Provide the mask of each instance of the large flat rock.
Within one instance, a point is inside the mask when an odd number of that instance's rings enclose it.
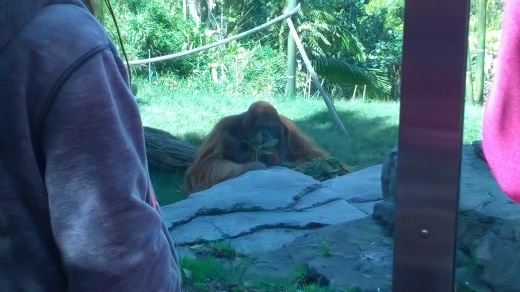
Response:
[[[239,177],[218,184],[207,190],[190,195],[187,199],[162,208],[163,217],[177,246],[187,246],[199,243],[221,240],[229,240],[232,246],[241,252],[247,254],[280,248],[286,243],[293,241],[295,237],[304,234],[306,230],[311,230],[329,225],[357,220],[368,216],[365,205],[364,211],[345,200],[331,187],[303,174],[284,167],[275,167],[265,170],[251,171]],[[372,198],[357,200],[361,203],[371,202]]]
[[[335,191],[345,200],[358,203],[370,201],[377,201],[382,199],[381,182],[381,173],[382,165],[375,165],[355,172],[322,182],[322,185],[328,186]]]
[[[186,199],[176,203],[162,207],[163,216],[165,221],[174,225],[182,224],[195,218],[202,215],[212,214],[229,213],[239,211],[280,210],[297,203],[301,197],[307,194],[313,190],[321,187],[319,181],[295,171],[281,167],[274,167],[267,170],[258,170],[248,172],[237,178],[225,181],[216,185],[209,189],[192,194]]]
[[[177,244],[182,245],[211,241],[236,238],[266,229],[313,229],[318,227],[350,221],[366,217],[367,215],[343,200],[338,200],[312,208],[300,211],[287,209],[288,210],[241,212],[235,212],[210,216],[203,216],[197,217],[189,222],[170,229],[172,236],[175,235],[175,240]],[[258,242],[248,248],[254,250],[262,250],[263,242]],[[266,241],[277,242],[281,247],[282,242],[275,236],[271,238],[266,238]]]

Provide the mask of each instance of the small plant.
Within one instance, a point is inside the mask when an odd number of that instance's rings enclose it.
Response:
[[[224,251],[235,252],[234,248],[231,245],[229,241],[221,240],[217,241],[215,241],[210,243],[210,247],[216,250],[220,251]]]
[[[209,244],[209,248],[213,250],[213,254],[217,257],[222,258],[234,259],[237,255],[237,254],[236,250],[232,247],[229,241],[226,241],[222,240],[220,241],[216,241]]]
[[[229,241],[219,240],[221,241],[216,241],[208,243],[197,244],[190,246],[190,249],[195,252],[198,256],[202,256],[207,255],[217,258],[224,259],[229,259],[234,260],[238,255],[237,251],[232,247]]]
[[[310,267],[306,264],[300,264],[295,267],[295,271],[294,275],[295,275],[293,283],[298,288],[297,291],[330,291],[329,285],[331,281],[321,274],[314,268]]]
[[[328,242],[324,241],[323,240],[323,244],[320,246],[319,251],[319,255],[324,257],[328,257],[332,255],[331,252],[331,246]]]

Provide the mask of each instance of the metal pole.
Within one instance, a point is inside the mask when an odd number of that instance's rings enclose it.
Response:
[[[399,292],[406,291],[437,292],[454,291],[454,273],[456,249],[456,230],[459,198],[465,75],[467,55],[469,0],[454,1],[450,0],[405,0],[405,5],[401,104],[398,148],[397,181],[397,189],[394,232],[393,291]]]

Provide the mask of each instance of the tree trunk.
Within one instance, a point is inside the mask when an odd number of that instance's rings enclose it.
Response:
[[[176,137],[165,131],[149,127],[144,127],[144,132],[147,158],[149,166],[164,170],[173,171],[183,170],[191,164],[195,158],[196,150],[195,146]]]
[[[199,0],[187,0],[187,8],[189,13],[194,20],[197,25],[201,22],[198,6],[199,6],[198,1]]]
[[[466,79],[465,94],[465,98],[466,102],[474,102],[473,83],[473,77],[471,65],[471,54],[468,48],[467,57],[467,62]]]

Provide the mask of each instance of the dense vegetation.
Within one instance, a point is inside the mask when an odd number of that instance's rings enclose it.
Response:
[[[327,90],[335,97],[346,98],[356,95],[371,99],[399,99],[399,70],[403,32],[404,0],[300,0],[302,8],[295,19],[298,32],[311,59]],[[120,27],[122,39],[130,60],[166,55],[211,43],[248,30],[282,14],[287,5],[287,0],[111,0]],[[231,94],[239,93],[276,95],[284,93],[286,81],[286,54],[288,29],[283,21],[264,30],[237,41],[196,54],[132,68],[134,76],[147,79],[167,78],[173,87],[181,80],[191,88],[201,90],[217,90],[222,93]],[[497,46],[503,0],[487,0],[486,83],[491,79],[492,65]],[[474,70],[477,40],[477,0],[472,0],[469,41],[472,67]],[[297,92],[308,97],[315,92],[303,63],[298,59],[297,72]],[[104,13],[104,22],[115,41],[117,36],[114,24],[108,13]]]

